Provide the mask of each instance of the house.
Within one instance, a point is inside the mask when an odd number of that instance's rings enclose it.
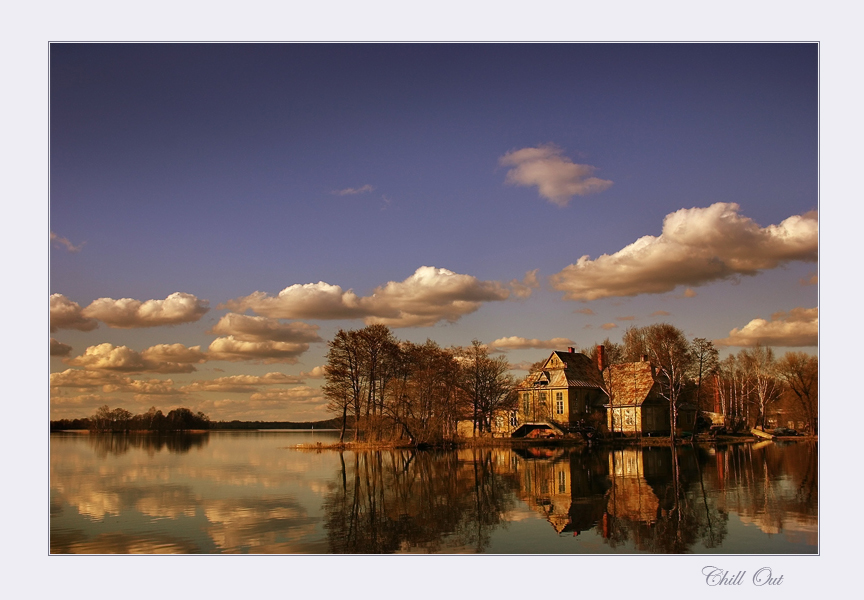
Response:
[[[567,352],[554,351],[538,370],[530,373],[517,389],[518,401],[517,411],[509,416],[508,422],[502,424],[511,428],[510,434],[516,437],[542,435],[559,435],[574,427],[597,418],[601,415],[608,400],[600,370],[595,362],[584,354],[578,353],[571,347]]]
[[[628,435],[669,435],[671,429],[670,425],[669,402],[660,395],[660,385],[657,379],[655,369],[644,355],[641,361],[611,365],[604,372],[605,385],[609,392],[610,401],[606,406],[607,426],[610,432]]]

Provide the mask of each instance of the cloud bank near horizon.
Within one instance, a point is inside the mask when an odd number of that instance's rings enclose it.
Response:
[[[751,276],[793,261],[816,262],[818,251],[818,218],[815,212],[791,216],[777,225],[761,227],[749,218],[740,215],[740,206],[735,203],[717,203],[705,208],[682,209],[665,216],[661,236],[645,236],[612,255],[605,254],[592,261],[588,254],[549,278],[553,288],[565,292],[565,299],[587,301],[605,298],[667,293],[682,285],[693,287],[738,276]]]

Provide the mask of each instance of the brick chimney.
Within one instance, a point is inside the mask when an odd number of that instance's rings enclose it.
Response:
[[[573,347],[568,347],[568,353],[572,353],[571,354],[575,352],[575,348]]]
[[[597,364],[598,368],[601,372],[605,369],[606,365],[606,361],[605,346],[603,345],[597,345]]]

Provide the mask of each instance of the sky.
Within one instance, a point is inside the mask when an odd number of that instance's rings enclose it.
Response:
[[[463,347],[476,338],[509,359],[515,376],[553,351],[619,340],[627,327],[668,321],[692,337],[711,338],[724,355],[758,343],[785,351],[818,351],[818,48],[817,44],[58,44],[50,45],[50,418],[87,417],[103,404],[136,412],[187,406],[216,420],[315,420],[329,417],[320,389],[328,342],[338,330],[385,322],[399,339]]]

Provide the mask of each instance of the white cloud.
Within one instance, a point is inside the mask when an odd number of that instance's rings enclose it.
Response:
[[[50,356],[68,356],[73,348],[70,345],[64,344],[53,338],[50,338]]]
[[[192,294],[175,292],[163,300],[148,300],[143,302],[129,298],[118,299],[100,298],[93,302],[81,312],[86,317],[98,319],[113,328],[139,328],[178,324],[198,321],[209,309],[208,301],[199,299]]]
[[[360,297],[351,290],[345,291],[339,286],[320,282],[316,284],[296,284],[284,289],[275,297],[259,292],[229,302],[224,306],[239,312],[250,309],[259,314],[273,318],[351,319],[363,318],[367,324],[380,323],[394,327],[411,327],[430,326],[442,320],[452,322],[477,310],[483,302],[506,300],[510,293],[499,282],[479,280],[473,276],[454,273],[445,269],[424,266],[417,269],[413,275],[401,282],[390,282],[375,289],[370,296]]]
[[[284,389],[270,390],[263,392],[254,393],[249,397],[252,403],[264,401],[268,401],[282,403],[287,402],[292,404],[296,403],[325,404],[323,395],[319,389],[313,388],[306,386],[302,386],[291,389]]]
[[[197,369],[186,360],[200,347],[189,348],[185,354],[176,349],[180,345],[153,347],[157,350],[149,349],[143,353],[137,352],[125,346],[115,346],[109,342],[86,348],[83,355],[63,361],[70,365],[82,367],[89,370],[102,370],[118,372],[189,373]],[[163,356],[170,355],[170,351],[166,352],[164,348],[175,348],[175,355],[184,358],[182,362],[157,360],[148,357],[144,354],[150,351],[150,356]]]
[[[573,196],[581,196],[602,191],[609,188],[614,182],[593,177],[596,167],[574,163],[568,158],[562,155],[563,150],[553,145],[544,145],[511,151],[499,159],[500,165],[513,167],[507,172],[506,183],[524,186],[537,186],[539,195],[562,207],[567,205]]]
[[[98,327],[98,322],[94,319],[82,315],[82,307],[61,294],[54,293],[49,297],[49,308],[50,330],[53,333],[60,329],[73,329],[81,331],[90,331]]]
[[[155,362],[192,363],[201,363],[206,361],[207,357],[205,353],[201,351],[200,346],[187,347],[179,343],[173,344],[159,344],[146,349],[141,354],[144,359]]]
[[[309,345],[305,343],[298,343],[267,341],[243,341],[230,336],[218,338],[211,343],[208,350],[208,360],[222,360],[235,362],[240,361],[251,361],[262,362],[266,364],[275,363],[284,363],[293,364],[297,362],[299,356],[309,349]]]
[[[511,336],[497,339],[490,344],[489,347],[496,350],[504,350],[527,349],[531,348],[536,349],[561,349],[573,346],[575,342],[567,338],[560,337],[547,340],[531,339],[515,336]]]
[[[696,286],[741,275],[754,275],[763,270],[772,269],[791,261],[816,262],[818,247],[818,220],[815,212],[791,216],[779,224],[762,228],[750,219],[739,215],[739,206],[734,203],[716,203],[706,208],[682,209],[665,217],[660,237],[645,236],[612,255],[603,255],[593,261],[586,255],[550,278],[553,288],[564,291],[566,299],[587,301],[608,297],[633,296],[648,293],[666,293],[681,285]]]
[[[770,321],[758,318],[752,320],[742,328],[736,328],[732,330],[727,338],[713,341],[717,346],[754,346],[758,343],[765,346],[797,347],[818,345],[818,308],[799,308],[787,312],[781,311],[772,315]]]
[[[271,372],[263,376],[239,375],[222,377],[211,380],[198,380],[180,389],[186,392],[211,392],[234,393],[250,393],[258,391],[261,386],[274,385],[297,384],[303,383],[302,377],[292,376],[276,372]]]
[[[527,272],[522,281],[521,281],[515,279],[510,281],[510,286],[515,296],[519,298],[527,298],[531,296],[534,289],[538,288],[539,284],[537,276],[539,269],[535,269]]]
[[[75,253],[80,251],[83,247],[86,242],[83,242],[77,246],[73,245],[67,238],[59,236],[52,231],[50,234],[50,239],[56,247],[61,247],[65,248],[68,252]]]
[[[324,365],[320,365],[315,367],[311,370],[307,372],[301,372],[301,377],[313,379],[317,379],[324,378],[326,374]]]
[[[233,335],[235,339],[243,341],[311,342],[319,342],[323,341],[318,334],[319,326],[301,322],[283,323],[276,319],[265,317],[249,316],[236,313],[228,313],[212,328],[211,333],[219,335]]]
[[[117,385],[128,379],[120,376],[115,373],[99,371],[89,371],[78,369],[67,369],[67,370],[50,374],[50,387],[55,388],[75,388],[80,390],[98,388],[102,388],[109,385]]]
[[[356,188],[347,188],[340,190],[334,190],[333,193],[334,194],[342,196],[347,195],[353,195],[371,192],[375,189],[372,185],[367,184]]]

